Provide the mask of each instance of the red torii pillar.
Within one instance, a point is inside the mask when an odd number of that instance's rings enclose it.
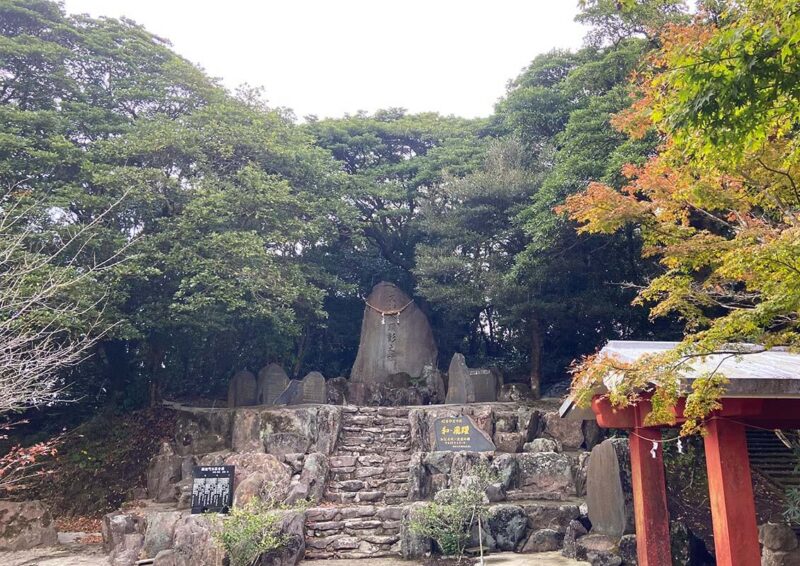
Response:
[[[742,424],[724,419],[711,419],[707,425],[707,434],[704,440],[715,546],[716,562],[717,566],[760,566],[761,562],[753,491],[745,429]]]
[[[662,437],[660,430],[649,428],[635,428],[629,438],[637,549],[637,557],[639,566],[672,566],[670,533],[662,451],[660,444],[654,459],[651,453],[653,441],[660,441]]]
[[[663,451],[660,442],[662,438],[660,429],[643,426],[644,417],[649,411],[649,402],[643,401],[635,407],[616,410],[606,398],[598,397],[593,400],[592,407],[599,425],[605,428],[623,428],[631,431],[629,439],[632,484],[637,550],[637,561],[640,566],[672,566],[669,523],[663,456]],[[653,441],[659,442],[654,458],[651,451]]]
[[[704,439],[717,566],[761,566],[752,483],[744,424],[728,418],[747,418],[796,419],[796,405],[784,406],[779,401],[768,404],[752,399],[730,399],[723,401],[723,409],[707,423],[707,434]],[[643,427],[644,419],[650,409],[649,401],[641,400],[637,406],[616,410],[606,398],[596,397],[591,404],[599,425],[605,428],[627,429],[633,432],[629,439],[635,515],[638,563],[642,566],[670,566],[671,562],[668,513],[662,452],[662,446],[658,446],[655,459],[651,454],[652,442],[661,440],[660,429]],[[678,419],[682,420],[682,407],[678,406]]]

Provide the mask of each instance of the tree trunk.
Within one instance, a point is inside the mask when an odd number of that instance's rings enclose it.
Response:
[[[306,352],[306,348],[308,336],[308,329],[306,326],[297,342],[296,359],[294,366],[292,369],[292,377],[298,377],[300,370],[301,370]]]
[[[125,390],[130,378],[130,368],[127,349],[128,343],[123,340],[107,340],[100,343],[98,350],[105,362],[107,370],[107,399],[106,404],[112,406],[116,406],[125,393]]]
[[[491,309],[487,308],[485,311],[487,319],[488,331],[487,349],[490,356],[495,356],[497,351],[496,344],[494,322],[491,313]]]
[[[149,406],[153,408],[161,404],[162,398],[162,382],[161,377],[162,371],[162,367],[166,354],[166,350],[161,345],[151,342],[149,355],[150,359],[149,394]]]
[[[541,365],[542,339],[540,326],[538,318],[533,314],[530,319],[531,344],[530,359],[530,384],[532,393],[536,399],[541,398]]]

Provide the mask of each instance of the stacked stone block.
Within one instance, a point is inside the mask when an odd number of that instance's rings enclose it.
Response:
[[[405,510],[402,506],[384,506],[363,505],[344,507],[319,507],[306,510],[306,559],[322,559],[341,558],[345,559],[364,558],[374,558],[400,555],[400,542]]]
[[[409,466],[412,454],[411,433],[407,409],[384,407],[344,407],[341,432],[333,455],[330,460],[330,475],[325,497],[327,501],[343,504],[354,503],[381,503],[391,505],[407,501],[409,493]]]

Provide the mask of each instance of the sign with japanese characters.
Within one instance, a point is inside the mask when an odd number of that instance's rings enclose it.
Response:
[[[193,478],[191,508],[191,513],[196,514],[210,512],[227,513],[233,502],[233,492],[234,466],[195,466],[193,470]]]
[[[480,430],[469,416],[461,415],[462,416],[437,418],[434,422],[435,451],[465,451],[474,452],[495,451],[495,445],[485,432]]]

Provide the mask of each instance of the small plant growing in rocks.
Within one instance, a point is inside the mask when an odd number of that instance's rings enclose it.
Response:
[[[230,566],[251,566],[264,554],[283,548],[289,543],[289,537],[279,531],[279,525],[281,516],[280,510],[271,506],[269,502],[258,499],[252,499],[242,506],[232,508],[230,514],[221,518],[221,528],[214,533],[214,539],[224,550],[229,560]]]
[[[409,521],[410,530],[415,534],[432,539],[436,542],[444,555],[461,557],[471,537],[471,529],[478,519],[479,514],[485,514],[484,494],[475,488],[459,488],[452,490],[445,490],[438,493],[435,501],[416,511]]]
[[[472,529],[477,524],[481,525],[488,514],[488,500],[485,494],[486,486],[499,480],[498,475],[485,461],[481,460],[473,466],[468,475],[463,478],[459,488],[444,490],[437,493],[433,502],[416,511],[409,519],[409,528],[414,534],[434,540],[444,555],[462,557],[472,537]]]

